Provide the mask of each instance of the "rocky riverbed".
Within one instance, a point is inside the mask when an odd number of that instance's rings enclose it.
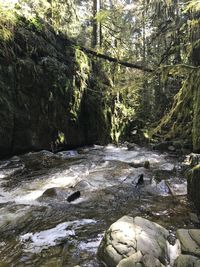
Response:
[[[35,152],[0,161],[0,266],[67,266],[72,267],[78,265],[82,267],[101,267],[102,263],[97,256],[97,251],[104,234],[110,225],[125,215],[133,217],[139,216],[145,218],[161,225],[173,236],[178,229],[193,229],[199,227],[198,218],[192,205],[187,199],[187,183],[181,171],[181,165],[176,155],[161,153],[135,146],[133,150],[128,150],[126,146],[117,147],[110,145],[106,147],[97,146],[87,147],[72,151],[66,151],[55,154],[47,151]],[[80,196],[69,202],[69,197],[80,191]]]

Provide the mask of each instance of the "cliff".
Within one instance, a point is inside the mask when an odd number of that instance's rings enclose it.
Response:
[[[109,141],[110,125],[110,112],[109,103],[104,101],[101,95],[105,94],[110,87],[109,80],[104,73],[99,62],[93,62],[81,51],[77,47],[73,47],[68,39],[61,35],[55,33],[50,27],[40,20],[27,21],[25,18],[17,18],[16,23],[5,20],[1,21],[0,32],[0,119],[0,157],[31,150],[51,149],[51,142],[55,143],[59,139],[65,146],[69,147],[95,143],[105,143]]]

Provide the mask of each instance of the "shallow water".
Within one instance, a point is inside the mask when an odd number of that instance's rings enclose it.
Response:
[[[46,151],[30,153],[4,161],[0,161],[0,266],[67,266],[72,267],[78,264],[83,267],[102,267],[96,256],[97,249],[104,232],[112,223],[124,215],[134,216],[139,215],[157,222],[173,232],[178,228],[185,227],[198,227],[190,218],[190,213],[195,211],[186,198],[186,181],[181,173],[178,159],[172,155],[162,154],[143,148],[137,148],[133,151],[128,151],[126,147],[117,147],[110,145],[106,147],[95,146],[90,148],[84,148],[78,151],[67,151],[56,154]],[[81,193],[81,197],[71,203],[67,203],[67,197],[78,189]],[[145,169],[144,167],[136,168],[131,167],[130,163],[140,163],[148,160],[151,168]],[[144,177],[144,184],[136,186],[138,178],[142,173]],[[169,185],[174,195],[170,194]]]

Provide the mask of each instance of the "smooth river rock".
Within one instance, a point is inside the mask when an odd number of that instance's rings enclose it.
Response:
[[[177,230],[177,236],[180,241],[181,245],[181,249],[182,253],[187,254],[188,254],[200,257],[200,230],[198,229],[181,229]]]
[[[176,260],[174,266],[175,267],[200,267],[200,259],[194,256],[190,255],[185,255],[181,254]]]
[[[106,266],[113,267],[144,266],[148,267],[157,266],[165,266],[170,263],[169,247],[171,246],[167,240],[169,233],[166,229],[159,225],[141,217],[136,217],[124,216],[110,226],[110,227],[106,232],[102,240],[98,250],[98,256]],[[153,261],[155,265],[151,265]],[[173,247],[178,250],[178,247]]]

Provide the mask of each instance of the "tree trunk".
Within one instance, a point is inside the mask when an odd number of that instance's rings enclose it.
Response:
[[[98,26],[96,17],[98,9],[97,5],[98,1],[99,0],[93,0],[93,27],[92,42],[92,46],[94,49],[97,45],[98,35]]]

